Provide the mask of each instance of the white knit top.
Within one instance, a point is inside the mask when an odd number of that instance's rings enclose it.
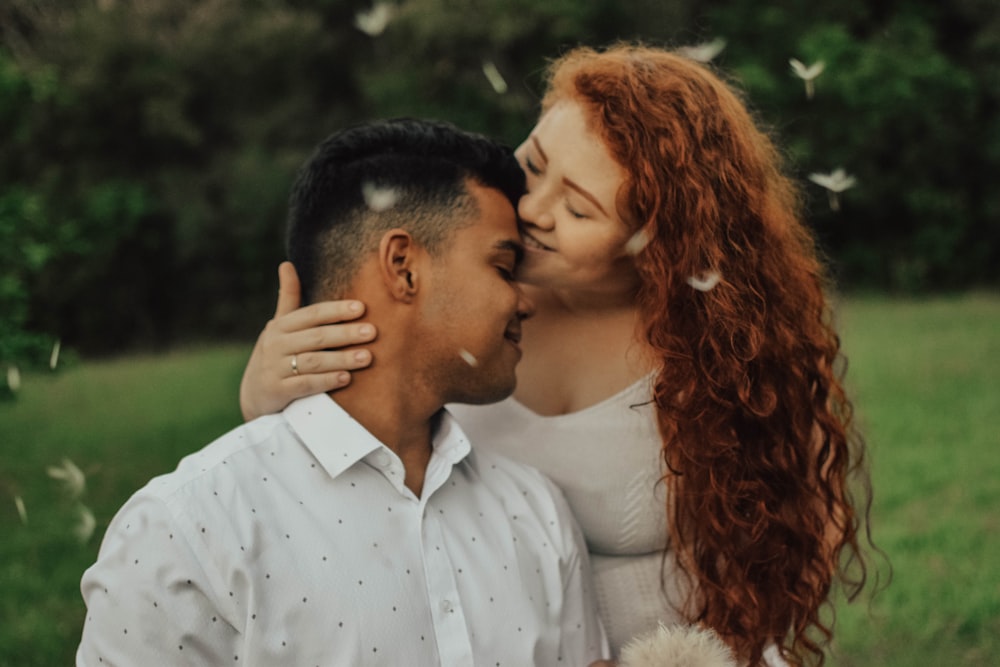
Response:
[[[608,399],[575,413],[548,417],[538,415],[512,398],[496,404],[482,406],[454,405],[448,406],[476,447],[487,447],[541,470],[560,486],[583,530],[590,552],[601,616],[614,654],[633,636],[655,629],[660,621],[668,625],[684,622],[678,610],[684,599],[685,578],[678,573],[672,559],[663,557],[667,541],[665,491],[661,479],[664,469],[659,455],[661,443],[652,402],[652,376],[648,376]]]

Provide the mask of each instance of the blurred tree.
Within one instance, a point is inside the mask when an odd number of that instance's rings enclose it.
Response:
[[[581,44],[597,46],[640,34],[653,43],[670,43],[689,19],[691,3],[644,0],[595,0],[583,3],[572,0],[555,0],[543,3],[527,0],[409,0],[396,5],[385,32],[373,37],[372,59],[359,62],[359,78],[373,107],[381,115],[413,115],[448,119],[463,127],[497,136],[514,145],[521,142],[534,123],[545,62],[569,47]]]
[[[29,102],[18,155],[4,156],[5,189],[16,184],[37,195],[48,207],[49,235],[58,225],[77,241],[54,255],[31,291],[30,323],[92,352],[119,350],[126,345],[163,343],[182,337],[245,334],[260,326],[268,311],[260,295],[273,295],[273,268],[282,257],[282,221],[288,183],[318,136],[361,116],[361,105],[352,70],[352,59],[368,45],[349,25],[350,3],[331,3],[324,14],[278,1],[238,2],[234,0],[147,0],[131,2],[74,3],[17,2],[18,6],[45,11],[22,11],[20,36],[19,47],[18,67],[25,72],[44,72],[55,79],[58,95]],[[330,30],[330,20],[342,13],[341,29]]]
[[[997,222],[998,203],[990,174],[998,171],[997,114],[998,13],[983,2],[969,0],[954,7],[932,2],[781,2],[762,8],[743,2],[714,2],[707,15],[712,27],[731,41],[724,58],[747,88],[762,114],[778,127],[799,175],[842,167],[857,178],[858,185],[843,196],[841,210],[830,210],[825,195],[813,186],[809,215],[839,271],[842,283],[849,286],[884,286],[908,291],[959,287],[997,281],[1000,238]],[[826,67],[816,81],[815,99],[808,99],[786,64],[793,57],[809,63],[822,61]]]
[[[4,161],[0,181],[6,185],[0,190],[0,370],[5,376],[9,365],[30,365],[39,363],[52,340],[38,333],[31,333],[27,327],[32,281],[38,277],[65,242],[63,238],[51,236],[48,232],[49,215],[43,198],[27,189],[14,185],[11,177],[17,166],[16,160]],[[33,78],[21,71],[4,51],[0,48],[0,142],[14,158],[26,135],[27,113],[34,101],[47,99],[54,94],[50,77],[43,71]],[[0,395],[9,396],[6,381],[0,383]]]
[[[728,44],[714,62],[746,88],[761,117],[774,127],[809,195],[809,216],[847,285],[922,289],[996,283],[1000,277],[1000,193],[991,182],[1000,165],[1000,19],[993,0],[957,0],[946,5],[926,0],[782,0],[762,6],[747,0],[613,0],[532,2],[516,0],[6,0],[0,7],[0,282],[0,356],[19,357],[50,340],[23,332],[44,331],[89,354],[196,338],[253,336],[271,311],[275,284],[274,267],[283,255],[282,231],[287,191],[296,169],[317,141],[336,128],[371,116],[435,116],[518,144],[534,121],[545,61],[571,46],[637,38],[654,45],[689,45],[721,36]],[[856,177],[857,185],[839,196],[840,210],[831,210],[825,193],[805,177],[839,167]],[[788,59],[825,64],[809,100]]]

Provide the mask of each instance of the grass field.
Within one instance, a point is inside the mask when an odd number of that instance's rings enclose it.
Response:
[[[851,360],[848,379],[869,444],[875,491],[873,526],[877,543],[887,552],[894,570],[892,583],[871,602],[837,606],[837,642],[830,664],[842,667],[865,665],[1000,665],[1000,443],[1000,295],[978,294],[918,301],[855,297],[843,303],[839,315],[845,348]],[[121,503],[150,477],[173,468],[179,458],[239,423],[236,388],[249,345],[187,350],[157,357],[135,356],[97,363],[83,362],[51,374],[26,374],[17,400],[0,406],[0,667],[71,665],[84,611],[78,588],[81,572],[94,560],[103,530]],[[45,469],[71,458],[87,475],[87,486],[78,500],[71,499]],[[96,533],[81,546],[72,531],[79,521],[78,503],[87,506],[96,518]],[[14,499],[21,498],[28,521],[23,520]]]

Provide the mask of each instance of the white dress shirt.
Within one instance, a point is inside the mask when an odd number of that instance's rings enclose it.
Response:
[[[81,587],[88,611],[76,665],[489,665],[586,665],[607,655],[607,644],[597,615],[582,537],[559,490],[539,472],[486,451],[471,451],[467,438],[447,412],[441,416],[420,499],[405,486],[402,461],[324,394],[294,402],[282,413],[244,424],[180,463],[176,471],[154,479],[128,501],[108,527],[97,562],[85,572]]]

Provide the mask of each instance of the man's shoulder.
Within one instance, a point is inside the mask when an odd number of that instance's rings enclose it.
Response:
[[[506,495],[511,489],[515,489],[518,495],[524,497],[533,497],[544,505],[555,509],[562,515],[566,501],[560,488],[546,475],[534,467],[507,457],[488,448],[476,447],[474,443],[469,458],[471,464],[477,469],[481,483],[494,488],[500,495]]]
[[[488,488],[491,492],[504,506],[508,514],[515,520],[519,530],[527,531],[526,535],[531,538],[522,542],[525,549],[545,551],[545,544],[559,545],[556,550],[566,559],[580,550],[579,529],[571,510],[560,488],[539,470],[488,449],[474,447],[469,459],[478,472],[478,482]]]
[[[289,439],[286,420],[279,414],[263,416],[238,426],[223,434],[205,446],[181,459],[174,470],[151,479],[141,491],[146,494],[165,499],[175,495],[181,490],[200,486],[202,482],[231,477],[244,473],[247,467],[254,467],[256,460],[267,461],[262,457],[253,457],[253,451],[262,447],[278,445]]]
[[[512,459],[487,447],[477,447],[474,442],[470,456],[470,462],[484,475],[491,477],[501,477],[509,480],[547,487],[556,488],[549,478],[540,471],[532,466]]]

